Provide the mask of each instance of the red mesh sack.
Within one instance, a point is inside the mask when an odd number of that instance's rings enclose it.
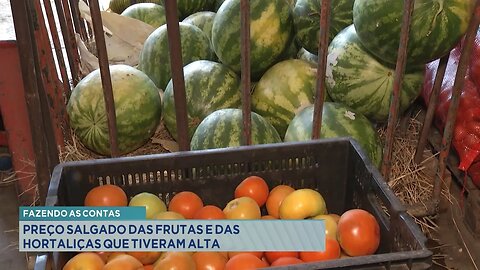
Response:
[[[476,40],[473,53],[466,77],[465,84],[462,90],[454,131],[452,142],[454,148],[458,154],[460,159],[459,170],[467,171],[470,176],[478,187],[480,187],[480,91],[480,36],[478,33]],[[451,51],[444,79],[440,91],[438,104],[435,112],[434,125],[438,128],[443,131],[446,121],[451,98],[452,90],[458,65],[462,44],[460,44]],[[428,103],[438,66],[439,59],[426,65],[426,72],[424,86],[422,93],[422,97],[427,105]]]

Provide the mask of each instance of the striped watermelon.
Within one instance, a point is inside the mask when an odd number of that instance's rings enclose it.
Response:
[[[191,140],[191,150],[197,150],[221,148],[236,147],[240,146],[244,144],[243,131],[242,109],[227,108],[215,111],[206,117],[197,128]],[[257,145],[257,144],[280,143],[281,141],[280,137],[274,127],[269,122],[259,115],[252,111],[251,116],[251,130],[252,144]]]
[[[316,82],[316,68],[307,62],[296,59],[291,59],[280,62],[271,67],[261,78],[256,86],[252,96],[252,109],[263,117],[275,127],[282,139],[290,122],[297,113],[314,102]]]
[[[250,3],[250,46],[251,52],[250,56],[252,77],[258,77],[266,71],[288,47],[293,37],[293,22],[291,14],[291,9],[285,1],[274,1],[252,0]],[[215,52],[221,62],[231,67],[234,71],[239,72],[241,68],[240,31],[240,0],[226,0],[221,6],[215,17],[212,30],[212,43]]]
[[[168,82],[171,78],[170,59],[167,30],[166,24],[157,29],[149,35],[140,54],[138,69],[142,71],[152,79],[158,88],[164,90]],[[208,37],[197,27],[193,25],[180,22],[180,30],[183,66],[197,60],[212,60],[213,54]]]
[[[355,31],[355,27],[351,25],[339,33],[331,43],[328,49],[326,80],[326,84],[329,95],[334,101],[342,103],[363,114],[372,120],[377,121],[386,121],[388,118],[394,78],[394,70],[385,66],[379,62],[366,51],[360,42]],[[400,110],[401,112],[405,111],[419,95],[422,88],[423,80],[423,71],[407,72],[402,83]]]
[[[240,108],[241,102],[240,79],[236,73],[223,64],[206,60],[199,60],[186,65],[184,69],[185,86],[187,101],[187,109],[189,140],[197,127],[204,118],[214,111],[224,108]],[[175,139],[177,139],[176,118],[172,80],[170,80],[163,97],[163,101],[162,108],[164,121],[167,128]]]
[[[134,150],[146,143],[155,131],[161,116],[161,102],[158,90],[148,76],[135,68],[125,65],[111,65],[110,69],[116,113],[118,148],[122,155]],[[80,81],[73,90],[67,105],[67,111],[72,129],[84,145],[91,150],[102,155],[110,155],[109,135],[106,110],[104,101],[102,84],[99,68],[89,74]]]
[[[376,166],[380,167],[382,156],[382,145],[377,133],[368,119],[360,113],[354,111],[341,103],[325,102],[323,107],[321,133],[320,138],[327,138],[351,137],[359,143],[365,153]],[[314,110],[313,106],[309,106],[299,113],[291,122],[287,130],[285,137],[285,142],[302,141],[306,141],[311,140],[312,133],[313,115]]]
[[[144,22],[156,28],[166,23],[165,10],[163,6],[153,3],[137,3],[125,9],[120,15],[133,18]]]
[[[296,34],[296,38],[299,42],[301,46],[311,53],[318,54],[318,49],[320,25],[321,0],[297,0],[293,10],[293,17]],[[332,5],[329,35],[330,40],[346,27],[353,23],[353,6],[354,0],[333,0],[331,4]]]
[[[415,65],[424,64],[441,57],[449,52],[459,41],[466,31],[474,6],[475,0],[453,0],[445,1],[423,0],[414,0],[415,7],[412,16],[407,55],[407,65]],[[381,0],[355,1],[353,12],[353,18],[355,27],[361,41],[368,50],[379,58],[393,65],[396,61],[399,44],[404,1]]]
[[[210,10],[215,4],[215,0],[177,0],[177,6],[179,14],[178,15],[180,19],[183,19],[197,12],[202,11]]]
[[[127,8],[132,5],[131,2],[131,0],[110,0],[109,5],[109,9],[113,12],[119,14],[120,14]],[[162,5],[164,0],[137,0],[136,3],[153,3],[157,4]]]
[[[212,35],[212,31],[213,21],[216,14],[215,12],[207,11],[200,11],[189,16],[182,21],[186,23],[194,25],[201,29],[207,36],[211,41]]]

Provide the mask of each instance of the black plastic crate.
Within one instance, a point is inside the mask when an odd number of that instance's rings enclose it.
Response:
[[[235,148],[185,152],[65,163],[57,166],[52,177],[46,202],[46,206],[81,206],[88,191],[95,186],[110,183],[121,186],[129,197],[143,191],[154,192],[167,202],[177,192],[187,190],[194,191],[201,196],[206,204],[213,204],[222,208],[232,198],[235,187],[248,175],[258,175],[264,177],[271,187],[280,184],[287,184],[297,188],[312,188],[319,191],[324,197],[329,212],[339,214],[351,208],[362,208],[375,215],[381,227],[381,243],[376,255],[340,259],[330,261],[289,266],[288,269],[427,269],[432,267],[432,252],[425,247],[426,239],[400,202],[389,188],[378,171],[363,152],[357,142],[346,138],[289,143],[249,146]],[[48,256],[53,269],[60,269],[73,254],[68,252],[37,256],[36,270],[45,269]]]

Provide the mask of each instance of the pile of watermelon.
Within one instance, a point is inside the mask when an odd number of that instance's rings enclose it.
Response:
[[[323,115],[321,138],[330,138],[348,136],[356,139],[375,165],[381,165],[382,144],[373,126],[385,123],[388,117],[395,65],[399,41],[403,1],[377,0],[332,0],[332,13],[327,61],[326,87],[327,91]],[[288,141],[310,140],[312,132],[313,104],[316,97],[316,78],[321,0],[250,0],[250,37],[252,93],[252,136],[254,144],[277,143]],[[241,108],[240,59],[240,0],[177,0],[186,91],[189,140],[194,150],[241,146],[244,142]],[[144,42],[138,65],[131,80],[114,81],[115,102],[119,102],[117,111],[117,125],[132,128],[118,135],[129,138],[120,140],[122,152],[132,151],[148,141],[154,127],[162,120],[171,135],[177,140],[176,118],[170,67],[168,39],[163,1],[146,1],[151,3],[127,4],[125,0],[112,0],[111,10],[153,25],[156,29]],[[408,52],[407,70],[401,91],[401,111],[406,110],[420,94],[424,77],[423,65],[448,53],[465,33],[474,0],[429,1],[417,0],[414,12]],[[108,154],[108,132],[100,82],[89,75],[74,89],[69,108],[73,127],[84,144],[97,153]],[[132,104],[128,110],[123,110],[120,102]],[[128,84],[132,89],[128,91],[118,89]],[[146,88],[159,94],[144,94]],[[141,101],[152,105],[141,107]],[[137,84],[131,85],[138,75]],[[83,91],[89,87],[96,91]]]

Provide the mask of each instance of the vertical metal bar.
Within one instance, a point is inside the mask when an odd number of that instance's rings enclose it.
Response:
[[[480,23],[480,0],[477,0],[474,12],[472,17],[466,34],[464,43],[459,61],[452,92],[452,94],[441,144],[439,160],[437,167],[437,173],[434,180],[433,201],[438,204],[440,197],[442,188],[441,184],[445,174],[447,159],[449,154],[459,105],[460,97],[465,81],[465,76],[468,68],[473,47],[473,43]]]
[[[251,68],[250,65],[250,5],[249,0],[241,0],[240,5],[241,3],[240,13],[241,11],[241,73],[242,95],[242,113],[243,125],[244,145],[252,145],[251,128],[251,110],[250,77]]]
[[[434,83],[427,108],[427,110],[418,141],[414,158],[414,162],[419,163],[423,162],[423,154],[427,141],[435,112],[438,102],[438,98],[445,73],[450,53],[440,59],[436,74]]]
[[[96,44],[103,89],[103,91],[108,122],[110,148],[112,157],[117,157],[119,154],[118,150],[117,133],[116,119],[114,99],[110,71],[107,51],[103,29],[103,24],[100,11],[98,0],[89,0],[89,6],[91,14],[94,33]]]
[[[85,41],[87,40],[87,36],[85,26],[80,17],[80,14],[78,6],[78,0],[69,0],[69,3],[71,11],[71,15],[72,19],[76,32],[80,34],[81,38]]]
[[[53,163],[49,154],[48,132],[52,132],[52,127],[44,126],[51,118],[42,119],[42,112],[43,112],[41,100],[41,86],[38,73],[38,57],[36,54],[36,44],[34,36],[34,27],[32,17],[33,8],[29,6],[30,1],[26,0],[21,1],[11,1],[11,6],[19,53],[23,80],[25,88],[25,99],[28,110],[28,116],[30,124],[30,133],[35,156],[35,164],[37,180],[40,198],[40,204],[44,203]],[[49,136],[53,139],[53,133]]]
[[[45,126],[53,126],[53,134],[57,146],[63,149],[66,134],[68,137],[67,121],[65,110],[65,101],[62,89],[62,85],[58,77],[58,68],[55,63],[52,48],[52,44],[47,31],[45,20],[40,1],[33,1],[33,6],[32,13],[36,15],[33,16],[34,36],[36,43],[36,51],[39,62],[38,70],[40,89],[39,93],[41,102],[44,102],[43,107],[44,121],[49,121]],[[49,154],[53,160],[58,160],[58,153],[55,151]],[[55,145],[54,141],[50,142]]]
[[[322,0],[321,6],[320,23],[320,33],[318,53],[318,61],[316,89],[316,94],[314,104],[314,109],[312,133],[312,139],[316,139],[320,138],[321,130],[321,125],[323,112],[323,108],[325,96],[325,84],[326,68],[328,48],[329,30],[330,24],[331,4],[331,0]]]
[[[66,66],[64,60],[62,49],[59,39],[58,31],[54,17],[50,0],[43,0],[44,6],[45,6],[46,16],[48,20],[49,27],[52,38],[52,40],[58,63],[58,67],[60,70],[64,90],[65,94],[70,92],[70,87],[68,75],[66,71]],[[69,94],[66,95],[69,96]]]
[[[67,54],[67,58],[69,62],[69,67],[71,71],[72,80],[74,85],[79,82],[79,71],[80,61],[74,33],[69,31],[69,29],[67,25],[67,21],[64,13],[69,11],[65,10],[60,0],[54,0],[57,13],[65,47],[65,50]]]
[[[414,0],[404,0],[404,9],[398,53],[391,100],[386,135],[386,140],[383,155],[383,159],[381,169],[384,178],[387,182],[390,176],[391,166],[391,158],[393,149],[394,135],[398,119],[400,98],[400,94],[406,63],[407,49],[409,37],[410,26],[414,5]]]
[[[65,20],[70,40],[69,41],[70,45],[71,43],[73,54],[73,58],[75,65],[76,68],[80,66],[80,57],[78,51],[77,45],[74,28],[72,20],[72,12],[69,6],[69,4],[67,0],[61,0],[63,9],[65,16]],[[74,82],[76,82],[79,78],[79,74],[75,74],[74,78]]]
[[[180,32],[177,10],[177,0],[171,0],[164,3],[167,22],[167,29],[170,58],[171,70],[174,93],[174,97],[176,114],[176,121],[178,137],[179,151],[186,151],[190,150],[189,136],[187,123],[187,113],[186,98],[184,77],[183,70],[183,64],[181,47]]]

